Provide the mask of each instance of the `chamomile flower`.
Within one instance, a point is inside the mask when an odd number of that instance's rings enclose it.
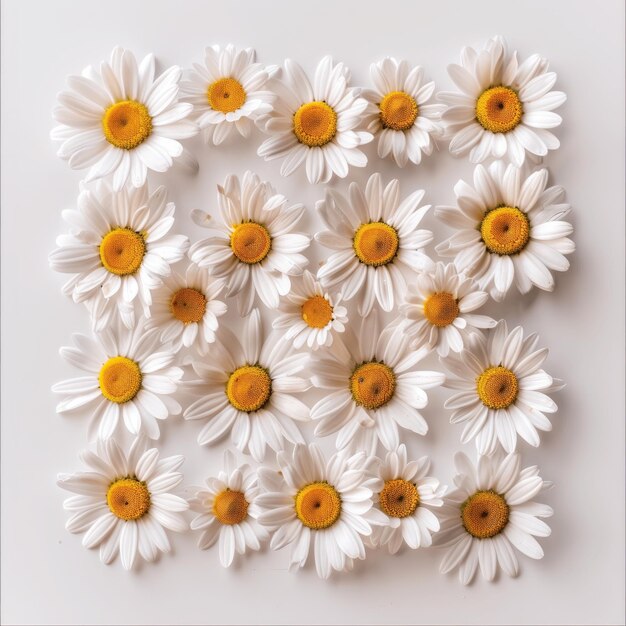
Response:
[[[551,485],[542,479],[536,466],[521,469],[520,456],[514,452],[503,459],[498,455],[494,457],[481,456],[476,466],[462,452],[455,455],[456,474],[454,481],[458,488],[446,496],[440,514],[441,531],[434,536],[434,545],[448,548],[439,568],[442,573],[447,573],[458,567],[460,582],[465,585],[471,582],[479,568],[484,579],[492,582],[499,567],[510,577],[518,576],[519,568],[518,560],[514,548],[532,559],[542,559],[544,552],[535,537],[548,537],[552,530],[542,519],[554,514],[550,506],[533,501],[536,495]]]
[[[244,174],[241,185],[237,176],[228,176],[223,187],[218,186],[218,201],[221,223],[213,226],[208,215],[196,210],[192,215],[197,224],[210,229],[209,237],[192,245],[188,254],[193,262],[208,269],[210,274],[218,278],[226,278],[226,297],[236,297],[240,314],[244,316],[249,314],[254,304],[256,293],[268,308],[275,309],[279,306],[280,298],[288,293],[291,285],[290,276],[301,274],[308,261],[302,253],[309,245],[310,239],[307,235],[293,231],[304,213],[304,208],[300,203],[288,207],[286,198],[276,192],[268,182],[261,182],[258,176],[249,171]]]
[[[112,52],[110,62],[103,61],[98,69],[88,66],[81,75],[67,77],[68,89],[58,94],[58,104],[53,111],[53,117],[60,124],[51,133],[52,139],[62,142],[57,155],[67,161],[72,169],[90,169],[85,180],[89,181],[111,175],[114,190],[120,190],[128,182],[138,188],[145,184],[148,170],[164,172],[172,166],[174,158],[181,157],[183,148],[179,140],[194,136],[198,131],[196,124],[186,119],[194,107],[189,103],[179,102],[179,82],[182,72],[178,66],[172,66],[155,79],[155,63],[153,54],[147,55],[138,65],[133,53],[117,46]]]
[[[295,348],[300,349],[305,345],[312,350],[316,350],[321,347],[332,345],[334,333],[343,333],[348,320],[346,307],[340,305],[342,297],[340,293],[330,296],[306,269],[301,278],[295,279],[292,283],[292,289],[281,302],[279,309],[280,313],[273,322],[273,328],[284,331],[284,340],[292,341]]]
[[[180,455],[160,458],[157,448],[146,449],[144,438],[136,438],[127,453],[112,439],[97,444],[97,452],[86,450],[80,456],[89,469],[71,474],[59,474],[57,485],[75,494],[64,501],[64,508],[72,513],[65,526],[72,533],[84,533],[82,545],[89,549],[98,547],[102,563],[110,564],[119,553],[122,565],[127,570],[131,569],[139,556],[147,561],[154,561],[160,552],[170,552],[170,543],[165,531],[184,532],[189,528],[182,514],[189,507],[188,502],[171,491],[182,482],[183,476],[178,470],[185,459]]]
[[[563,203],[565,192],[561,186],[546,187],[549,171],[541,169],[524,178],[520,170],[513,165],[506,167],[499,161],[486,168],[479,164],[474,171],[474,188],[461,179],[456,185],[457,207],[436,207],[435,215],[458,232],[436,247],[437,253],[445,257],[453,257],[458,270],[474,278],[482,289],[488,291],[495,300],[502,301],[514,282],[520,294],[528,293],[534,285],[545,291],[553,291],[555,283],[551,271],[567,271],[570,262],[563,256],[574,252],[575,246],[569,236],[573,231],[572,225],[563,219],[570,211],[570,205]]]
[[[455,157],[469,152],[471,162],[479,163],[490,157],[500,159],[506,156],[515,165],[522,166],[528,153],[534,157],[543,157],[551,150],[557,149],[561,143],[550,130],[560,125],[563,118],[553,111],[565,102],[567,96],[561,91],[551,91],[558,76],[553,72],[548,72],[548,61],[537,54],[532,55],[522,63],[518,64],[517,53],[507,54],[503,38],[491,38],[483,50],[477,51],[470,47],[464,48],[461,54],[461,65],[452,64],[448,66],[448,73],[461,92],[439,92],[439,99],[448,105],[441,118],[451,139],[449,150]]]
[[[142,319],[133,331],[120,327],[108,327],[93,339],[80,334],[73,335],[74,347],[64,347],[60,349],[61,356],[71,364],[87,372],[86,376],[67,380],[56,384],[52,388],[53,392],[63,395],[63,399],[57,406],[57,413],[87,413],[91,416],[90,437],[97,432],[98,439],[108,439],[114,434],[121,419],[128,431],[133,434],[145,433],[152,439],[159,439],[160,431],[157,420],[164,420],[170,415],[180,415],[181,407],[171,395],[176,393],[183,373],[181,368],[173,366],[175,354],[170,345],[161,343],[159,329],[144,330],[145,324]]]
[[[311,184],[326,183],[335,175],[345,179],[350,167],[364,167],[367,163],[367,157],[359,148],[373,139],[372,134],[360,130],[367,101],[359,96],[359,90],[348,86],[350,73],[343,63],[334,64],[330,56],[326,56],[318,63],[312,85],[301,66],[289,59],[285,60],[282,80],[276,81],[273,87],[277,97],[272,112],[260,120],[259,125],[271,136],[258,148],[258,155],[268,160],[282,158],[281,175],[288,176],[300,166],[305,165],[307,178]]]
[[[383,188],[380,175],[376,173],[369,177],[364,193],[356,183],[350,183],[348,199],[333,189],[327,188],[325,199],[317,203],[316,207],[327,229],[316,234],[315,240],[334,251],[318,272],[318,278],[325,289],[342,288],[344,301],[357,297],[360,315],[368,316],[376,300],[384,311],[390,311],[406,291],[405,272],[413,272],[430,267],[433,262],[420,250],[433,239],[432,231],[416,228],[431,205],[419,207],[424,195],[424,190],[416,190],[400,203],[398,179],[394,179]]]
[[[442,136],[442,130],[439,120],[444,105],[430,103],[435,87],[434,82],[425,82],[423,69],[419,66],[411,67],[407,61],[388,57],[370,66],[370,77],[375,89],[363,91],[363,95],[370,103],[366,112],[365,122],[368,130],[378,138],[378,156],[383,159],[391,155],[398,167],[404,167],[408,161],[418,165],[421,161],[422,153],[430,156],[435,146],[434,138]]]
[[[232,444],[245,453],[250,453],[257,462],[264,460],[267,444],[275,451],[283,450],[285,440],[294,443],[303,442],[302,436],[294,421],[309,421],[309,408],[294,395],[306,391],[310,386],[309,379],[301,376],[308,362],[305,354],[291,352],[289,344],[276,335],[264,338],[258,309],[254,309],[245,321],[241,342],[227,329],[220,329],[220,337],[211,347],[211,361],[194,361],[193,367],[200,380],[186,384],[203,395],[185,410],[184,417],[190,420],[202,419],[209,421],[199,434],[197,443],[204,445],[217,441],[230,432]]]

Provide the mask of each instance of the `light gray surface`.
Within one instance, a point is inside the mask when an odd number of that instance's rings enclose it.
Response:
[[[56,1],[14,0],[2,2],[2,252],[2,618],[4,623],[321,623],[623,624],[624,596],[623,420],[624,416],[624,229],[623,6],[621,1],[439,2],[286,2]],[[453,87],[444,70],[466,44],[478,45],[499,32],[525,57],[537,51],[549,58],[569,99],[562,109],[561,149],[548,157],[553,182],[566,186],[577,246],[569,274],[558,276],[556,293],[515,297],[488,310],[541,335],[541,343],[552,350],[545,369],[569,384],[556,398],[560,409],[538,451],[523,447],[525,464],[540,463],[543,475],[557,484],[543,499],[554,507],[553,536],[542,541],[547,556],[539,563],[523,558],[521,578],[461,587],[455,576],[440,576],[437,567],[442,554],[435,551],[404,552],[394,559],[383,551],[373,553],[350,574],[321,582],[310,567],[296,575],[286,572],[287,552],[256,554],[232,570],[222,570],[216,551],[199,552],[194,534],[173,537],[174,552],[132,574],[124,572],[118,562],[107,568],[64,529],[63,493],[55,485],[56,472],[79,469],[76,453],[85,445],[86,420],[55,416],[51,383],[78,374],[58,358],[58,347],[68,343],[72,332],[88,330],[87,312],[59,294],[64,278],[49,271],[46,260],[57,234],[66,230],[59,212],[74,203],[80,176],[57,158],[48,137],[56,92],[64,86],[65,75],[108,56],[115,43],[132,48],[139,57],[153,50],[161,67],[201,60],[204,46],[216,42],[255,47],[261,62],[278,64],[289,55],[311,72],[320,56],[329,52],[352,67],[354,84],[367,84],[369,63],[389,54],[422,64],[441,90]],[[238,140],[214,150],[195,140],[188,145],[201,158],[200,176],[191,179],[176,171],[162,177],[178,207],[179,229],[195,239],[203,236],[188,217],[192,207],[215,211],[214,188],[228,173],[253,168],[293,200],[305,202],[309,210],[306,226],[312,233],[319,228],[312,207],[323,191],[306,183],[303,171],[282,180],[278,163],[264,163],[254,155],[262,137],[256,133],[247,145]],[[361,183],[377,168],[385,178],[400,177],[403,195],[422,186],[433,204],[452,203],[454,182],[472,171],[466,160],[453,160],[444,149],[419,167],[402,170],[378,159],[370,145],[370,167],[352,174]],[[410,452],[433,456],[434,474],[449,484],[460,428],[451,426],[442,404],[448,392],[436,390],[426,414],[432,429],[427,438],[408,437]],[[186,484],[196,483],[219,467],[222,448],[199,449],[194,440],[201,425],[174,419],[160,442],[165,453],[185,453]],[[430,214],[425,222],[441,239],[445,231]],[[346,180],[333,184],[346,190]]]

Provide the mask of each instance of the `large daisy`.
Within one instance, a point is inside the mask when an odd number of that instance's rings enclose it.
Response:
[[[453,258],[458,270],[476,279],[482,289],[489,291],[493,298],[499,301],[503,300],[514,281],[520,293],[527,293],[534,285],[543,290],[552,291],[555,283],[551,271],[567,271],[570,262],[563,256],[573,252],[576,246],[568,237],[573,231],[572,225],[563,219],[570,211],[570,205],[563,203],[565,192],[561,186],[546,187],[549,171],[541,169],[524,178],[520,169],[510,164],[507,168],[500,160],[486,168],[479,164],[474,171],[474,187],[461,180],[455,185],[458,207],[436,207],[435,215],[457,232],[435,248],[439,255]]]
[[[308,261],[302,253],[309,245],[310,239],[307,235],[293,231],[304,213],[304,208],[300,203],[288,207],[286,198],[276,192],[268,182],[261,182],[258,176],[249,171],[244,174],[241,185],[237,176],[228,176],[223,187],[218,186],[218,201],[221,223],[214,225],[205,213],[194,211],[193,217],[197,224],[210,229],[209,237],[192,245],[188,254],[192,261],[202,267],[207,267],[212,276],[227,278],[226,295],[236,297],[241,316],[248,315],[253,308],[256,293],[267,307],[274,309],[278,307],[281,297],[288,293],[291,285],[289,276],[301,274]]]
[[[548,61],[535,53],[519,65],[516,52],[507,54],[502,37],[491,38],[483,50],[477,51],[470,47],[464,48],[461,54],[461,65],[452,64],[448,66],[448,73],[461,92],[440,92],[438,98],[449,106],[441,116],[451,140],[449,150],[455,157],[470,152],[470,161],[479,163],[490,157],[502,158],[506,155],[511,162],[520,167],[524,163],[527,152],[535,157],[545,156],[549,150],[557,149],[561,143],[550,130],[561,124],[562,118],[553,111],[565,102],[566,96],[563,92],[551,91],[558,76],[553,72],[548,72]]]
[[[367,101],[359,96],[359,90],[348,87],[350,73],[343,63],[334,64],[330,56],[326,56],[318,63],[312,85],[301,66],[289,59],[285,60],[282,80],[274,82],[273,88],[277,96],[272,113],[260,119],[260,124],[268,134],[273,135],[258,148],[258,155],[268,160],[282,158],[281,175],[288,176],[304,163],[310,184],[327,183],[334,174],[342,178],[347,177],[349,166],[364,167],[367,163],[367,156],[358,148],[374,139],[371,134],[360,130]]]
[[[431,205],[419,207],[424,195],[424,190],[417,190],[400,202],[398,180],[394,179],[383,188],[380,175],[376,173],[369,177],[364,193],[356,183],[350,183],[348,199],[333,189],[327,188],[325,199],[317,203],[316,207],[327,229],[315,235],[315,239],[323,245],[334,250],[318,272],[318,278],[325,288],[341,288],[345,301],[357,297],[360,315],[367,317],[376,300],[384,311],[391,311],[406,291],[405,272],[413,272],[432,266],[432,261],[420,250],[433,239],[432,231],[416,228]]]
[[[87,181],[111,175],[114,188],[119,191],[128,181],[138,188],[145,183],[148,169],[162,173],[172,167],[173,159],[182,155],[183,148],[179,140],[194,136],[198,131],[196,124],[186,119],[194,107],[189,103],[179,102],[179,82],[182,72],[178,66],[172,66],[155,79],[155,62],[152,54],[147,55],[138,65],[133,53],[117,46],[113,51],[109,62],[103,61],[98,70],[89,65],[80,76],[67,77],[68,89],[58,94],[58,104],[53,111],[53,117],[60,124],[51,133],[52,139],[62,142],[57,155],[68,161],[72,169],[89,169]],[[186,160],[191,158],[187,153]]]
[[[519,570],[518,560],[513,548],[533,559],[542,559],[544,552],[535,537],[548,537],[551,533],[551,528],[539,518],[550,517],[553,513],[551,507],[532,500],[551,484],[543,481],[536,466],[521,469],[521,458],[517,453],[510,454],[503,459],[498,455],[494,457],[481,456],[475,466],[463,452],[454,456],[457,473],[454,479],[457,489],[446,496],[440,513],[441,531],[434,536],[434,544],[448,548],[440,566],[440,572],[445,573],[459,567],[459,580],[465,585],[471,582],[479,567],[484,579],[493,581],[499,566],[509,576],[516,577]]]
[[[97,452],[86,450],[80,455],[88,470],[71,474],[59,474],[57,485],[75,494],[64,501],[64,508],[72,513],[65,526],[72,533],[84,533],[82,543],[85,548],[99,547],[101,561],[109,565],[119,552],[123,568],[130,571],[138,555],[147,561],[154,561],[160,552],[170,552],[170,543],[165,530],[184,533],[189,527],[182,514],[189,506],[187,501],[171,492],[182,482],[183,476],[178,470],[185,459],[180,455],[160,458],[157,448],[146,449],[144,438],[136,438],[127,452],[123,451],[113,439],[98,443]]]

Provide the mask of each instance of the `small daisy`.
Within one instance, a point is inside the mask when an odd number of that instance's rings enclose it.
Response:
[[[208,215],[197,210],[191,215],[197,224],[210,229],[209,237],[192,245],[188,254],[192,261],[202,267],[207,267],[211,276],[227,278],[227,297],[237,297],[239,311],[242,316],[248,315],[253,307],[256,293],[268,308],[275,309],[279,306],[280,297],[289,293],[291,284],[289,276],[301,274],[308,261],[301,253],[309,246],[310,238],[302,233],[292,232],[305,212],[302,204],[296,204],[288,207],[286,198],[276,192],[268,182],[261,182],[258,176],[249,171],[244,174],[241,186],[237,176],[228,176],[223,187],[218,186],[218,201],[221,219],[221,224],[213,226]]]
[[[570,262],[563,256],[573,252],[576,246],[568,237],[573,231],[572,225],[562,219],[570,212],[570,205],[563,203],[565,192],[560,186],[546,187],[549,172],[545,169],[538,170],[524,179],[520,170],[513,165],[506,167],[500,160],[486,168],[479,164],[474,171],[474,188],[461,179],[455,187],[458,207],[436,207],[435,215],[458,232],[436,247],[437,253],[445,257],[453,257],[458,270],[474,278],[482,289],[487,290],[496,301],[503,300],[514,281],[520,293],[527,293],[534,285],[545,291],[553,291],[555,283],[551,271],[567,271]]]
[[[168,234],[174,223],[175,204],[167,201],[165,187],[161,186],[149,195],[147,185],[137,189],[127,187],[116,193],[102,180],[92,188],[83,187],[78,198],[78,210],[64,210],[63,217],[71,225],[70,233],[57,238],[58,248],[48,256],[53,270],[74,275],[63,287],[63,293],[71,296],[75,302],[84,302],[90,310],[94,331],[100,331],[106,328],[119,316],[128,329],[135,326],[135,300],[139,301],[147,318],[150,314],[151,290],[161,284],[162,278],[170,274],[170,266],[183,258],[190,244],[186,236]]]
[[[182,369],[172,366],[176,355],[169,345],[161,343],[157,327],[144,332],[145,323],[141,320],[133,331],[121,327],[116,330],[108,328],[98,335],[95,340],[80,334],[73,335],[73,340],[77,347],[64,347],[60,349],[61,356],[71,364],[87,372],[87,376],[67,380],[53,385],[52,391],[65,396],[56,409],[58,413],[90,413],[90,439],[97,429],[98,439],[108,439],[114,434],[121,417],[127,430],[134,435],[144,432],[152,439],[159,439],[160,431],[157,420],[164,420],[170,415],[180,415],[181,407],[171,394],[175,394],[183,373]]]
[[[551,507],[532,500],[551,484],[543,481],[536,466],[521,469],[521,460],[518,454],[510,454],[502,460],[498,457],[480,457],[475,467],[464,453],[458,453],[455,457],[455,465],[458,473],[454,480],[457,488],[446,497],[440,514],[441,530],[434,538],[434,545],[448,548],[440,566],[440,572],[447,573],[459,566],[459,579],[463,585],[470,584],[479,566],[483,578],[489,581],[494,579],[499,565],[508,576],[515,577],[519,570],[518,560],[513,547],[532,559],[542,559],[544,552],[535,537],[548,537],[551,533],[550,527],[539,518],[550,517],[553,513]]]
[[[500,159],[506,155],[511,162],[518,166],[523,166],[527,152],[535,157],[541,157],[560,146],[559,139],[549,130],[561,125],[562,118],[552,111],[567,101],[564,92],[551,91],[557,79],[556,73],[547,71],[549,62],[535,53],[519,65],[516,53],[507,54],[502,37],[496,37],[488,41],[486,48],[478,52],[469,47],[463,49],[461,56],[461,65],[452,64],[448,66],[448,73],[461,92],[439,92],[439,99],[449,106],[441,116],[451,139],[449,150],[455,157],[470,152],[470,162],[479,163],[490,157]]]
[[[482,334],[471,335],[466,348],[459,354],[451,354],[440,362],[455,376],[447,378],[444,386],[459,391],[445,402],[445,408],[453,410],[450,422],[454,424],[467,422],[460,439],[463,444],[475,439],[479,454],[493,454],[499,442],[507,453],[516,450],[517,435],[536,448],[541,442],[537,430],[550,431],[553,426],[544,414],[557,412],[557,404],[546,394],[564,387],[560,380],[554,379],[541,368],[548,355],[548,348],[536,350],[538,338],[536,333],[523,338],[523,329],[518,326],[509,333],[505,320],[500,320],[494,329],[489,332],[487,340]]]
[[[432,261],[420,250],[433,240],[432,231],[416,228],[431,205],[419,207],[424,195],[424,190],[417,190],[401,202],[399,198],[399,182],[395,179],[383,188],[380,175],[376,173],[369,177],[364,194],[356,183],[350,183],[348,199],[333,189],[326,188],[326,198],[317,203],[316,207],[327,229],[316,234],[314,239],[334,251],[318,272],[318,278],[325,288],[341,287],[346,301],[357,296],[360,316],[368,316],[376,300],[384,310],[390,312],[406,290],[406,282],[403,270],[413,272],[432,266]]]
[[[227,329],[220,329],[220,338],[211,347],[210,362],[194,361],[193,367],[200,380],[186,384],[203,395],[185,410],[184,417],[191,420],[200,419],[209,420],[198,436],[198,444],[203,445],[217,441],[230,431],[232,443],[242,452],[251,454],[256,461],[263,462],[268,444],[275,452],[283,449],[285,440],[295,444],[303,442],[302,436],[294,421],[309,421],[310,409],[293,395],[309,390],[310,380],[301,376],[307,364],[306,354],[292,353],[290,344],[275,334],[264,340],[259,311],[255,308],[245,321],[240,341]]]
[[[363,115],[368,103],[365,99],[359,97],[360,90],[348,87],[350,73],[343,63],[334,64],[330,56],[326,56],[318,64],[312,85],[302,68],[290,59],[285,60],[283,80],[276,82],[274,88],[277,97],[272,112],[259,121],[267,134],[273,135],[258,148],[258,155],[268,160],[282,158],[281,175],[288,176],[305,162],[307,179],[312,184],[328,182],[334,174],[341,178],[347,177],[349,166],[366,167],[368,157],[358,148],[374,139],[370,133],[359,130],[363,124]]]
[[[182,72],[178,66],[171,66],[155,80],[155,63],[153,54],[147,55],[138,66],[134,55],[128,50],[116,46],[112,53],[110,62],[102,62],[98,71],[89,65],[80,76],[67,77],[68,90],[57,94],[58,104],[53,111],[53,117],[60,124],[51,133],[52,139],[62,142],[57,155],[68,162],[72,169],[89,169],[86,181],[112,175],[114,189],[119,190],[129,181],[136,187],[145,185],[148,169],[163,173],[173,165],[173,158],[182,156],[183,148],[179,141],[193,136],[199,132],[196,124],[186,119],[194,107],[189,103],[179,102],[179,82]]]
[[[413,338],[414,344],[418,347],[425,345],[432,349],[436,348],[440,356],[447,356],[450,350],[460,352],[464,346],[464,341],[468,334],[479,328],[492,328],[497,323],[491,317],[470,313],[483,305],[489,298],[488,293],[479,290],[474,281],[457,272],[453,263],[446,265],[438,262],[433,272],[424,272],[419,275],[414,286],[410,286],[405,297],[406,302],[399,307],[400,312],[407,318],[404,327],[407,333]]]
[[[191,522],[191,530],[203,530],[197,545],[202,549],[208,549],[219,540],[219,558],[223,567],[229,567],[233,562],[235,553],[243,555],[247,549],[257,551],[269,536],[267,530],[256,521],[261,509],[256,503],[259,493],[257,474],[247,464],[236,467],[234,454],[227,450],[224,455],[224,464],[225,470],[220,472],[217,478],[206,478],[206,486],[194,488],[194,497],[190,502],[192,510],[200,513]]]
[[[422,153],[430,156],[435,145],[433,138],[441,137],[442,131],[439,120],[444,105],[428,103],[434,92],[435,86],[434,82],[424,82],[424,72],[420,66],[411,67],[406,60],[399,61],[389,57],[370,65],[370,77],[375,90],[364,90],[363,95],[370,103],[366,112],[365,122],[369,131],[378,137],[378,156],[383,159],[391,155],[398,166],[403,167],[410,161],[415,164],[421,163]]]
[[[57,483],[60,487],[76,494],[64,500],[64,508],[72,513],[66,524],[66,529],[72,533],[85,533],[82,542],[85,548],[99,547],[101,561],[109,565],[119,552],[124,569],[131,570],[138,554],[147,561],[154,561],[160,552],[169,552],[171,548],[165,529],[184,533],[189,527],[182,514],[189,506],[187,501],[171,492],[181,482],[184,476],[178,471],[185,458],[179,455],[159,459],[157,448],[146,449],[144,438],[136,438],[126,454],[113,439],[98,443],[97,453],[87,450],[81,454],[81,459],[88,467],[87,471],[59,475]]]
[[[281,313],[273,322],[273,329],[285,330],[284,340],[293,341],[294,348],[299,349],[306,344],[309,349],[316,350],[320,347],[332,345],[334,333],[343,333],[348,320],[346,307],[340,305],[342,294],[335,294],[331,297],[314,278],[312,274],[305,269],[301,279],[293,280],[291,292],[281,302],[279,309]]]

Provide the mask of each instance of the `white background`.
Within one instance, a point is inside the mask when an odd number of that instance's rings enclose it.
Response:
[[[624,424],[624,233],[623,2],[605,1],[454,2],[360,1],[273,2],[5,0],[2,4],[2,332],[2,618],[4,623],[328,623],[623,624],[624,596]],[[311,72],[319,58],[329,52],[352,67],[354,85],[367,84],[369,63],[389,54],[421,64],[440,89],[453,88],[444,67],[457,60],[462,45],[479,45],[498,32],[524,57],[536,51],[549,58],[569,99],[562,109],[561,149],[547,158],[553,182],[566,186],[577,246],[570,272],[558,276],[555,293],[513,294],[503,306],[490,305],[487,312],[541,334],[541,343],[552,350],[545,369],[569,384],[556,398],[560,409],[538,450],[522,447],[526,464],[538,463],[556,487],[542,498],[555,508],[552,537],[542,541],[547,556],[540,563],[521,557],[521,577],[461,587],[455,575],[438,574],[439,551],[406,551],[394,558],[382,551],[373,553],[350,574],[319,582],[312,567],[289,575],[287,552],[255,554],[232,570],[220,568],[217,551],[199,552],[194,534],[172,537],[174,552],[130,574],[116,562],[108,568],[64,529],[63,492],[54,485],[57,472],[80,469],[76,454],[85,444],[86,419],[56,416],[50,385],[78,373],[58,357],[58,347],[69,344],[71,332],[88,332],[86,311],[60,295],[63,278],[48,269],[47,256],[57,235],[66,229],[59,213],[75,201],[80,175],[58,159],[48,136],[52,123],[50,112],[67,75],[107,57],[115,43],[132,48],[139,57],[154,51],[160,68],[202,60],[204,45],[232,43],[256,48],[260,62],[279,63],[289,55]],[[312,211],[324,188],[307,184],[303,171],[281,180],[278,162],[263,163],[254,153],[262,138],[256,133],[248,142],[232,141],[217,150],[194,140],[188,144],[201,160],[200,175],[191,178],[176,170],[161,177],[178,208],[177,228],[195,240],[203,236],[188,217],[192,207],[215,211],[215,185],[227,175],[253,168],[292,200],[304,202],[309,210],[304,227],[312,233],[319,227]],[[400,169],[379,159],[369,145],[370,167],[349,174],[360,183],[373,171],[401,178],[403,196],[422,186],[431,204],[453,204],[453,183],[472,174],[468,161],[451,159],[444,148],[418,168]],[[406,437],[411,453],[434,457],[433,473],[449,485],[461,427],[451,426],[442,405],[449,392],[436,390],[425,413],[432,429],[426,438]],[[220,467],[222,447],[200,449],[194,441],[201,425],[176,418],[167,424],[160,444],[165,453],[185,453],[186,484],[195,484]],[[445,231],[430,214],[425,223],[440,241]],[[233,307],[228,324],[238,323]],[[345,191],[346,180],[332,183]]]

